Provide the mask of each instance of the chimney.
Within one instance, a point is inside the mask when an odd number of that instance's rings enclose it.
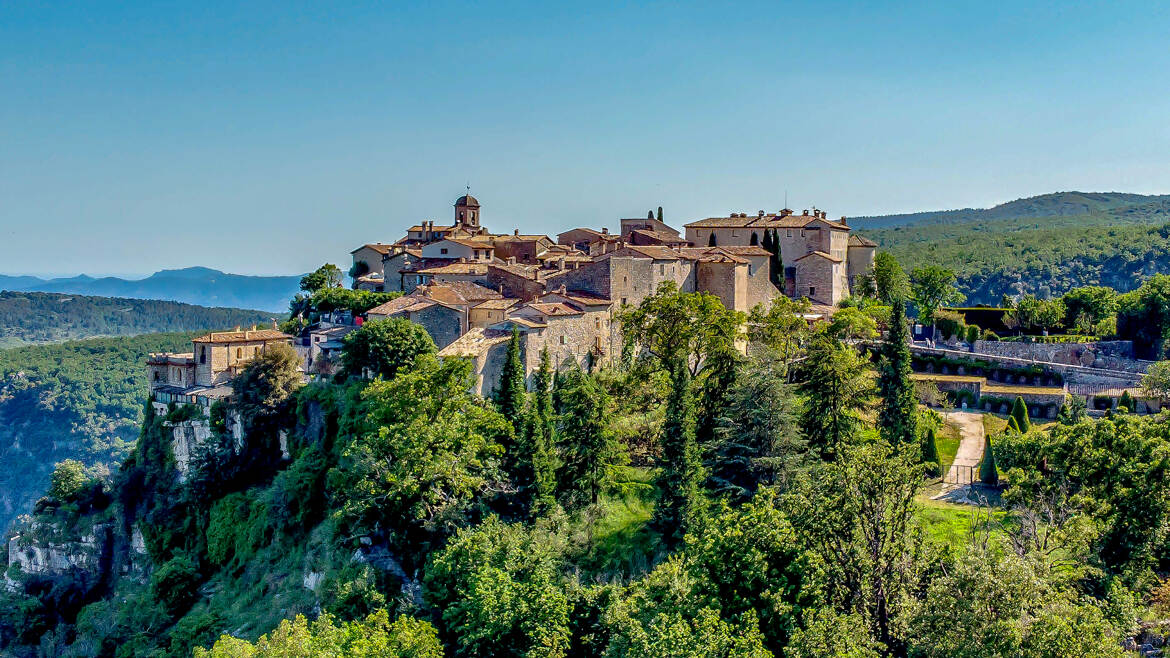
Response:
[[[763,218],[765,215],[765,211],[761,209],[762,210],[758,210],[758,216],[759,218]]]
[[[841,216],[840,220],[839,220],[842,225],[848,226],[846,216]]]
[[[606,227],[602,227],[601,232],[604,235],[608,235],[608,228]]]
[[[558,269],[562,271],[566,270],[566,261],[564,257],[562,256],[558,261]]]
[[[509,256],[506,261],[509,265],[515,265],[516,263],[516,258],[513,256]]]
[[[808,209],[804,209],[803,212],[803,216],[808,216],[809,214],[809,213]]]
[[[276,319],[272,317],[271,321],[272,329],[274,330],[278,330],[278,324]]]

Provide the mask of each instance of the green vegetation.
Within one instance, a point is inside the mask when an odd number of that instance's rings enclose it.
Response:
[[[0,528],[7,528],[14,517],[30,509],[34,500],[46,490],[54,463],[74,459],[98,473],[109,473],[130,453],[142,415],[142,402],[148,386],[142,361],[149,352],[189,350],[192,334],[173,333],[67,342],[59,344],[0,350]]]
[[[883,218],[858,218],[850,222],[909,269],[939,264],[956,272],[957,286],[973,304],[997,304],[1004,295],[1015,296],[1030,293],[1041,299],[1053,298],[1080,286],[1102,286],[1121,291],[1130,291],[1153,273],[1170,271],[1170,228],[1163,225],[1170,220],[1170,199],[1135,195],[1088,195],[1069,193],[1023,200],[985,211],[955,211]]]
[[[226,308],[211,308],[166,301],[72,295],[49,293],[0,291],[0,347],[14,347],[32,343],[45,343],[106,336],[111,337],[163,332],[180,332],[218,329],[271,323],[272,313]]]
[[[1159,615],[1170,562],[1163,535],[1170,520],[1170,431],[1164,420],[1125,414],[998,435],[992,443],[1005,474],[1002,508],[973,511],[921,500],[927,476],[922,437],[937,438],[938,416],[909,404],[914,423],[877,409],[901,409],[902,367],[887,368],[886,400],[878,400],[872,363],[830,328],[793,321],[794,304],[755,309],[756,326],[702,295],[667,286],[623,315],[626,355],[614,368],[553,370],[546,357],[530,392],[510,385],[508,418],[497,403],[474,394],[471,365],[423,350],[375,378],[369,363],[331,381],[299,386],[287,354],[277,348],[249,365],[234,383],[235,398],[214,412],[216,419],[240,418],[247,435],[239,442],[217,420],[183,480],[176,471],[169,422],[188,413],[178,408],[159,415],[148,405],[134,451],[113,476],[95,476],[67,463],[16,542],[82,551],[82,535],[110,536],[104,565],[48,575],[7,570],[18,587],[0,594],[0,651],[21,654],[145,656],[276,656],[286,655],[751,657],[848,655],[853,657],[1118,655],[1141,615]],[[370,332],[364,354],[372,360],[398,342],[401,334]],[[748,355],[727,349],[746,337]],[[140,530],[146,554],[131,548]]]

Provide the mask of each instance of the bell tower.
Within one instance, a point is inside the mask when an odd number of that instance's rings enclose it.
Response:
[[[480,226],[480,205],[477,199],[469,194],[459,197],[455,203],[455,224],[472,231],[477,231]]]

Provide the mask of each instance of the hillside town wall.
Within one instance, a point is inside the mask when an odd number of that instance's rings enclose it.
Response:
[[[1050,363],[1141,373],[1147,370],[1150,362],[1134,359],[1133,341],[1102,341],[1091,343],[1031,343],[977,340],[973,346],[976,353],[1000,356]]]

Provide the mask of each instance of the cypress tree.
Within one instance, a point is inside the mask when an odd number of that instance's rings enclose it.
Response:
[[[553,371],[548,351],[546,347],[542,352],[539,367],[534,375],[535,389],[532,400],[531,426],[529,431],[533,482],[533,514],[537,515],[551,507],[555,501],[556,482],[555,429],[555,414],[552,395]]]
[[[1019,426],[1014,416],[1009,416],[1007,425],[1007,429],[1013,432],[1017,433],[1021,433]]]
[[[994,485],[998,484],[998,476],[995,458],[991,442],[989,436],[985,434],[984,454],[980,466],[979,477],[982,482],[989,485]]]
[[[1123,408],[1132,413],[1136,407],[1133,397],[1129,394],[1128,390],[1122,392],[1122,394],[1119,399],[1117,406],[1119,410]]]
[[[1030,429],[1030,424],[1027,407],[1021,396],[1017,396],[1013,404],[1011,411],[1011,416],[1015,418],[1018,428],[1021,433],[1027,433]]]
[[[891,307],[888,333],[883,345],[879,382],[879,393],[883,400],[879,415],[879,427],[882,437],[892,445],[911,443],[917,438],[916,420],[917,402],[911,375],[910,352],[906,341],[907,329],[904,304],[897,299]]]
[[[522,415],[524,408],[526,395],[525,370],[521,357],[520,336],[518,329],[513,328],[499,382],[495,394],[495,401],[502,415],[510,421],[516,429],[520,429],[522,425]]]
[[[595,379],[578,368],[570,371],[565,375],[558,396],[561,412],[558,436],[562,439],[565,458],[562,483],[566,496],[567,507],[576,507],[597,503],[612,468],[621,458],[621,450],[608,427],[609,397]]]
[[[662,442],[663,466],[659,481],[661,497],[655,509],[656,524],[670,543],[677,543],[700,519],[702,512],[702,494],[700,486],[705,476],[696,439],[696,414],[691,385],[691,377],[685,363],[673,364],[671,375],[672,386],[668,397]]]
[[[941,474],[941,467],[936,442],[936,433],[934,427],[929,427],[923,437],[921,454],[923,463],[926,464],[931,476],[937,476]]]
[[[663,222],[663,210],[662,206],[658,206],[657,211],[657,221],[662,222]]]

